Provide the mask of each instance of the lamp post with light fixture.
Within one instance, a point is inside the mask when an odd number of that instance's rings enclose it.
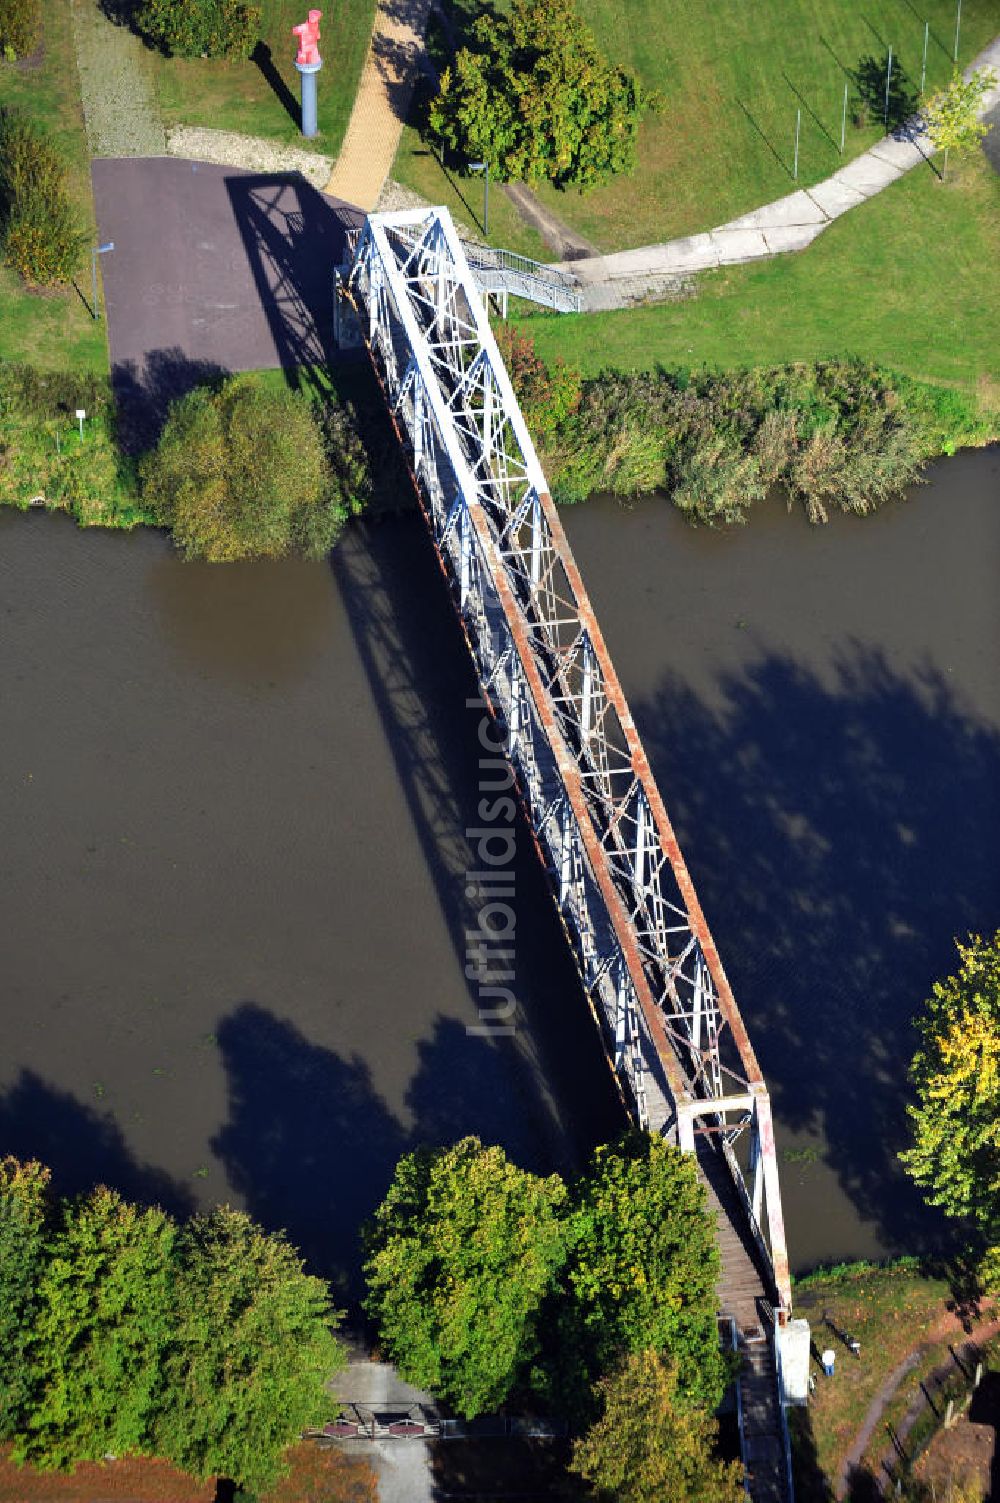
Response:
[[[489,161],[469,162],[469,170],[473,173],[484,173],[484,205],[483,228],[484,236],[488,236],[489,178]]]
[[[92,315],[95,320],[99,320],[100,314],[97,292],[97,256],[113,251],[115,247],[113,241],[92,249]]]

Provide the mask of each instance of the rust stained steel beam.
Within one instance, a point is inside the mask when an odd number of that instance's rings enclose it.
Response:
[[[542,492],[540,501],[549,525],[551,538],[575,597],[575,601],[603,675],[605,692],[619,719],[636,776],[641,784],[653,815],[661,848],[670,865],[685,905],[691,931],[697,938],[716,989],[719,1004],[728,1024],[749,1084],[763,1083],[763,1077],[744,1022],[688,870],[611,658],[601,629],[554,503],[548,492]]]

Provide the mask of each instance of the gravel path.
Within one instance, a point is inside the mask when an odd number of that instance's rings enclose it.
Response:
[[[85,128],[92,157],[125,157],[158,156],[166,153],[166,139],[159,113],[145,49],[141,41],[126,27],[115,25],[104,16],[95,0],[71,0],[74,47],[78,64]]]
[[[284,146],[264,139],[211,128],[181,126],[170,129],[167,135],[166,150],[169,155],[185,159],[220,165],[227,165],[263,174],[298,172],[317,190],[323,190],[330,175],[334,159],[324,155],[299,148]]]

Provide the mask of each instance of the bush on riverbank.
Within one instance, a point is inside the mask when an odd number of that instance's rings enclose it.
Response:
[[[154,519],[171,529],[176,544],[189,557],[224,562],[254,558],[280,558],[294,551],[312,559],[322,558],[334,544],[349,515],[360,512],[369,493],[368,463],[350,416],[344,409],[329,407],[319,414],[305,397],[245,375],[230,378],[217,390],[200,386],[173,404],[157,447],[141,460],[142,493]]]
[[[45,1168],[8,1157],[0,1161],[0,1307],[9,1318],[0,1323],[0,1364],[10,1388],[1,1416],[0,1438],[13,1440],[14,1459],[48,1471],[70,1471],[78,1461],[99,1461],[107,1455],[162,1455],[197,1477],[221,1476],[254,1491],[273,1485],[283,1470],[283,1451],[330,1412],[325,1383],[345,1363],[328,1284],[306,1273],[298,1254],[282,1233],[267,1233],[245,1214],[224,1205],[179,1225],[159,1207],[140,1208],[103,1185],[74,1199],[55,1197]]]
[[[700,371],[606,372],[586,381],[560,361],[549,371],[526,335],[503,331],[499,342],[530,429],[537,443],[557,502],[574,504],[601,490],[629,499],[663,489],[690,519],[711,524],[745,522],[751,506],[776,485],[804,505],[811,522],[824,522],[836,508],[865,516],[918,481],[926,460],[990,438],[995,424],[964,395],[894,375],[873,363],[854,359],[727,372]],[[553,407],[554,392],[563,397],[561,408]]]
[[[663,488],[691,519],[710,524],[744,522],[752,505],[776,485],[803,504],[811,521],[825,522],[834,508],[865,515],[915,483],[930,452],[930,413],[908,405],[887,372],[863,361],[839,361],[732,372],[667,372],[628,374],[608,372],[584,384],[579,406],[544,444],[553,492],[560,503],[578,502],[599,489],[630,498]]]

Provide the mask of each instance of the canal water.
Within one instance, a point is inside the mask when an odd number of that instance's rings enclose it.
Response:
[[[330,566],[289,563],[217,568],[181,563],[160,535],[82,533],[60,516],[0,515],[0,882],[3,891],[0,1149],[46,1158],[69,1190],[103,1179],[181,1209],[226,1199],[281,1227],[349,1294],[357,1288],[357,1225],[383,1195],[397,1157],[414,1144],[476,1132],[535,1169],[570,1168],[620,1124],[613,1093],[525,829],[515,832],[517,1028],[508,1036],[482,1032],[477,982],[465,974],[477,900],[467,890],[482,778],[473,682],[432,553],[415,513],[354,527]],[[953,935],[996,925],[1000,911],[999,454],[994,449],[945,462],[911,500],[866,520],[838,518],[821,530],[774,504],[736,532],[693,531],[661,500],[628,509],[603,499],[563,515],[773,1094],[792,1264],[924,1246],[940,1234],[898,1175],[911,1018],[932,978],[951,967]]]

